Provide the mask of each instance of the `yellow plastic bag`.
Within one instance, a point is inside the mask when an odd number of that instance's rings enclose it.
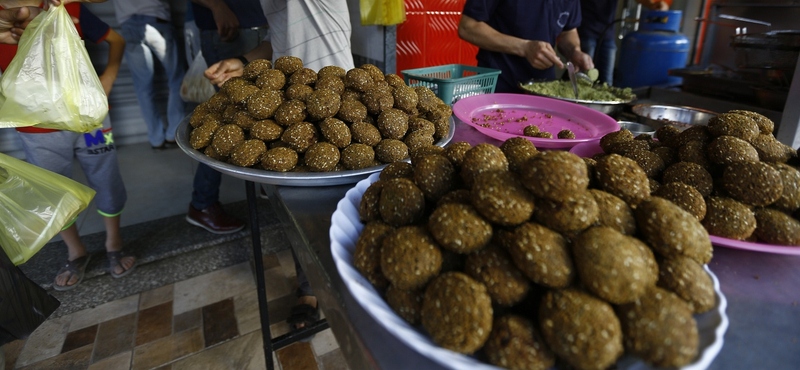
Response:
[[[403,0],[360,0],[361,25],[381,25],[386,26],[399,24],[405,22],[406,18],[405,11],[405,4]]]
[[[87,207],[96,193],[93,189],[68,178],[17,159],[0,153],[0,245],[12,262],[17,265],[25,262],[38,251],[57,233]]]
[[[87,133],[102,127],[102,123],[108,112],[108,100],[83,43],[66,9],[61,5],[40,14],[27,27],[20,40],[17,53],[0,79],[0,127],[16,127],[31,126]]]

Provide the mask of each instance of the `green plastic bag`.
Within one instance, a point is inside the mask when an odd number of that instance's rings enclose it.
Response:
[[[93,189],[68,178],[17,159],[0,153],[0,245],[12,262],[17,265],[25,262],[38,251],[54,236],[88,206],[95,194]]]
[[[405,22],[406,18],[405,9],[405,4],[403,0],[360,0],[361,25],[381,25],[386,26],[399,24]]]
[[[108,112],[108,100],[83,43],[66,9],[61,5],[40,14],[27,27],[20,40],[17,53],[0,79],[0,127],[19,127],[30,126],[87,133],[102,127],[102,123]]]

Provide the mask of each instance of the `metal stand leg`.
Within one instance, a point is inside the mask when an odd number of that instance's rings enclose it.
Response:
[[[263,256],[261,247],[260,232],[258,217],[257,202],[255,192],[255,187],[253,181],[245,181],[246,191],[248,204],[254,262],[256,272],[257,292],[261,324],[263,345],[266,366],[268,370],[274,370],[274,365],[272,357],[273,348],[269,323],[268,305],[266,295],[266,289],[264,275]]]

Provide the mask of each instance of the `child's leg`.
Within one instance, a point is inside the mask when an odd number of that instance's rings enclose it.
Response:
[[[68,261],[73,261],[79,258],[86,256],[87,252],[85,246],[80,239],[76,225],[74,223],[66,229],[60,232],[60,235],[64,241],[68,248]],[[55,283],[58,286],[70,286],[76,284],[80,276],[70,271],[64,271],[56,276]]]
[[[120,234],[120,215],[116,215],[111,217],[103,217],[103,220],[106,231],[106,236],[105,247],[108,252],[118,252],[122,250],[122,240]],[[136,259],[132,256],[125,256],[120,259],[118,265],[114,267],[115,273],[120,274],[133,267]]]

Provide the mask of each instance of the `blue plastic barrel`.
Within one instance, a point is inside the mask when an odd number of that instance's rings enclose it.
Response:
[[[618,66],[618,74],[614,77],[615,85],[623,87],[634,87],[660,85],[676,85],[681,83],[681,78],[667,75],[669,69],[685,68],[690,48],[689,39],[678,32],[680,27],[682,11],[651,11],[644,13],[640,20],[639,30],[625,36],[622,42]]]

